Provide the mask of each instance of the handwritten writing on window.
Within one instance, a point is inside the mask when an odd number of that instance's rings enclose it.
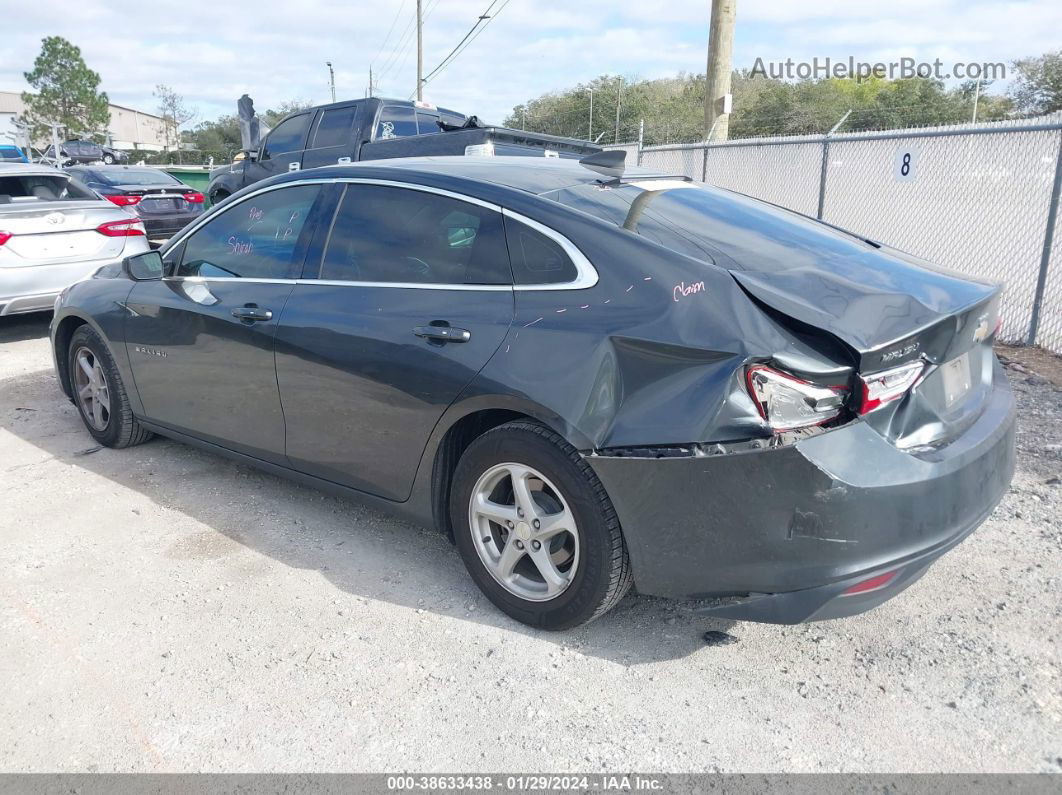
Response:
[[[704,281],[698,281],[688,285],[683,281],[673,287],[673,300],[676,302],[685,297],[706,291],[706,287]]]
[[[253,249],[253,243],[249,240],[243,240],[235,236],[230,236],[227,242],[233,255],[246,255],[251,253]]]

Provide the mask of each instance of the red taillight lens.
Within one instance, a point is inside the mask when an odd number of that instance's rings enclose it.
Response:
[[[0,246],[4,245],[12,236],[11,234],[6,232],[0,231]]]
[[[892,571],[868,579],[854,585],[844,591],[842,595],[852,595],[876,590],[885,586],[894,579],[898,572]]]
[[[193,192],[184,194],[184,199],[188,202],[195,204],[199,204],[204,202],[205,200],[204,194],[197,192]]]
[[[783,431],[824,424],[840,415],[848,391],[842,387],[832,387],[820,386],[767,366],[760,365],[749,368],[746,374],[747,386],[761,416],[774,431]]]
[[[119,206],[132,206],[137,204],[141,201],[142,197],[137,195],[106,195],[105,198]]]
[[[140,236],[144,236],[146,233],[143,223],[138,219],[132,219],[126,220],[120,220],[108,222],[99,225],[95,230],[99,233],[109,237]]]
[[[902,397],[918,382],[924,372],[925,366],[923,362],[912,362],[883,372],[859,376],[863,389],[862,402],[858,413],[866,414],[887,403]]]

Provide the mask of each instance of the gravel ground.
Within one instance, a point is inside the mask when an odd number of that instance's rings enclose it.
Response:
[[[1062,599],[1062,391],[1014,349],[1007,350],[1020,407],[1019,467],[1013,488],[988,522],[903,595],[864,616],[792,628],[707,621],[682,604],[634,596],[591,626],[563,634],[539,634],[507,619],[479,595],[448,542],[432,532],[164,439],[125,451],[97,449],[52,377],[45,318],[0,319],[0,683],[0,771],[717,771],[1062,771]],[[701,639],[706,630],[727,631],[739,642],[711,647]]]

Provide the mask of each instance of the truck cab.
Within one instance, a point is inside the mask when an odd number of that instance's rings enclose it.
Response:
[[[581,157],[600,150],[598,146],[573,139],[478,125],[463,114],[424,102],[371,97],[323,105],[292,113],[280,121],[264,138],[257,149],[245,153],[245,157],[211,172],[208,194],[212,203],[216,203],[244,187],[285,172],[374,159],[435,155],[492,154]]]

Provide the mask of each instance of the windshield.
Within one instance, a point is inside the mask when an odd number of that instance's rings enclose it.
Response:
[[[761,267],[769,263],[777,267],[803,265],[805,259],[863,254],[875,247],[863,240],[799,214],[738,194],[701,184],[672,179],[636,179],[618,185],[584,184],[546,193],[547,197],[620,226],[678,252],[727,267],[736,265]]]
[[[39,175],[9,176],[0,176],[0,205],[14,203],[28,203],[44,201],[96,200],[98,196],[80,183],[65,176]]]

